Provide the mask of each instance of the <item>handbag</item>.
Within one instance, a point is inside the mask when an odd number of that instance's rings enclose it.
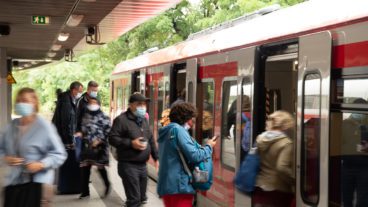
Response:
[[[260,158],[257,152],[257,148],[251,148],[248,155],[246,157],[242,162],[238,172],[237,172],[234,180],[235,186],[238,190],[245,193],[249,193],[253,192],[255,187],[257,176],[259,172],[260,166]]]
[[[80,157],[82,148],[82,137],[77,136],[79,137],[74,137],[74,142],[75,150],[76,160],[79,161],[80,161]]]
[[[212,185],[213,181],[213,164],[212,157],[208,158],[205,160],[199,163],[193,165],[193,170],[190,169],[187,163],[183,154],[178,146],[176,144],[176,148],[178,152],[180,159],[186,173],[189,177],[190,182],[195,190],[205,191],[209,190]],[[177,137],[177,130],[178,129],[174,128],[171,131],[171,139],[176,141]],[[201,147],[192,137],[192,140],[197,148],[197,149],[201,148]]]

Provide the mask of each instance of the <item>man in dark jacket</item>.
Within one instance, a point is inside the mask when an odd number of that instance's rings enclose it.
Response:
[[[77,132],[81,132],[81,125],[83,117],[87,110],[87,106],[88,104],[89,98],[97,98],[98,96],[98,88],[99,86],[97,82],[93,81],[89,81],[87,88],[87,90],[81,97],[78,101],[77,104]],[[78,133],[77,136],[81,136],[82,135]]]
[[[118,158],[118,172],[123,181],[123,184],[127,198],[126,205],[128,207],[138,207],[142,204],[146,203],[147,199],[146,195],[147,181],[147,170],[146,163],[151,155],[157,164],[158,157],[157,148],[147,121],[145,118],[146,110],[146,97],[138,93],[137,93],[130,96],[129,101],[129,107],[127,111],[115,118],[109,137],[109,141],[112,146],[116,147]]]
[[[81,83],[76,81],[71,84],[69,90],[60,94],[58,98],[57,105],[55,111],[54,116],[52,120],[61,138],[63,143],[67,149],[68,157],[64,164],[59,168],[58,190],[60,194],[71,194],[80,192],[80,177],[79,166],[75,156],[74,145],[74,134],[76,133],[77,123],[77,112],[76,105],[79,98],[80,98],[83,91],[83,87]]]

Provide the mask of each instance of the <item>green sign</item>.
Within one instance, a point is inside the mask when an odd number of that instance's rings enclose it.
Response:
[[[44,25],[49,24],[50,20],[49,22],[50,18],[47,16],[32,16],[32,24],[35,25]]]

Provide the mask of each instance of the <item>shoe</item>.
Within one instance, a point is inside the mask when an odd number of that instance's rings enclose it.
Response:
[[[109,183],[106,187],[105,192],[103,198],[109,197],[107,196],[110,194],[111,190],[111,186]]]
[[[142,201],[141,202],[142,205],[147,204],[147,200],[144,200]]]
[[[89,197],[91,195],[89,194],[82,193],[79,197],[79,199],[84,199]]]

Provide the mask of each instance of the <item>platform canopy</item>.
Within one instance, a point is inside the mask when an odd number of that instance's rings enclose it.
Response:
[[[65,51],[73,49],[75,54],[98,46],[98,44],[92,45],[86,43],[86,33],[88,26],[96,30],[90,29],[88,40],[96,39],[94,34],[100,34],[99,43],[106,43],[115,39],[140,24],[168,9],[174,6],[182,0],[37,0],[0,0],[0,48],[6,48],[8,58],[9,57],[18,64],[18,68],[31,68],[64,58]],[[69,37],[64,41],[60,41],[59,37]],[[99,26],[97,32],[95,25]],[[7,36],[8,27],[10,32]],[[93,43],[98,41],[92,40]]]

